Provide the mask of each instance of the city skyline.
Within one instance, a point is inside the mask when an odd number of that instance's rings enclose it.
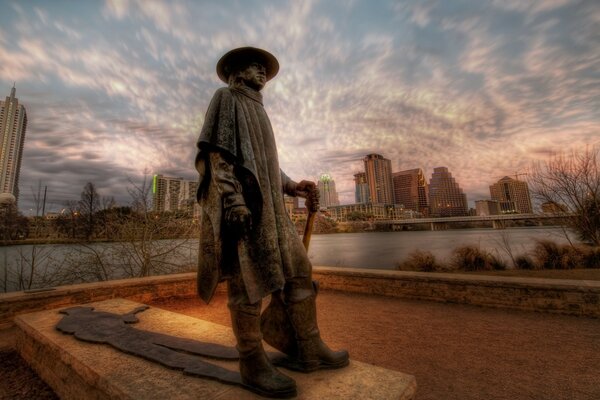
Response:
[[[500,175],[512,175],[557,152],[598,144],[600,98],[597,77],[600,49],[594,33],[600,7],[592,1],[553,1],[539,2],[404,2],[282,2],[277,4],[224,2],[214,4],[120,1],[65,3],[61,2],[3,1],[0,19],[0,96],[5,97],[15,80],[19,99],[26,107],[29,119],[21,172],[20,209],[32,208],[32,187],[48,186],[49,211],[57,211],[64,200],[77,200],[86,181],[95,183],[101,196],[113,196],[121,204],[128,202],[128,178],[140,182],[144,170],[195,179],[193,164],[197,136],[212,93],[221,85],[214,71],[217,59],[232,47],[252,45],[270,50],[280,61],[281,72],[264,90],[265,105],[274,127],[282,169],[294,180],[318,179],[320,171],[330,171],[343,204],[353,203],[355,194],[353,172],[359,171],[365,154],[382,153],[392,160],[394,172],[420,166],[427,175],[438,166],[447,166],[468,196],[471,208],[474,200],[488,198],[488,186]]]

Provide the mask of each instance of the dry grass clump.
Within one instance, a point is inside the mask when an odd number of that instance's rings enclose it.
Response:
[[[530,270],[532,270],[539,269],[535,262],[534,261],[530,256],[525,255],[521,255],[516,257],[514,261],[514,265],[515,269]]]
[[[439,264],[436,259],[432,252],[428,251],[416,250],[408,255],[407,259],[397,265],[396,270],[409,271],[434,272],[445,271],[446,269],[443,265]]]
[[[466,246],[458,247],[453,252],[451,264],[456,270],[473,271],[500,270],[506,270],[506,264],[498,257],[488,252],[481,249],[478,246],[468,245]]]
[[[466,245],[454,249],[451,259],[448,263],[439,263],[433,253],[429,251],[415,250],[403,261],[397,264],[396,269],[404,271],[437,272],[507,270],[507,264],[503,259],[475,245]],[[517,256],[513,260],[514,268],[524,270],[561,269],[592,268],[600,268],[600,248],[596,247],[561,245],[548,240],[537,241],[531,253]]]

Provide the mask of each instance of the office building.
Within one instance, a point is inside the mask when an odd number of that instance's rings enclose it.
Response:
[[[496,183],[490,186],[490,193],[492,200],[498,201],[501,213],[515,213],[519,214],[528,213],[532,213],[533,210],[529,191],[527,183],[522,181],[505,176]]]
[[[198,186],[198,182],[186,180],[182,178],[167,177],[159,174],[153,177],[152,194],[153,192],[153,210],[156,212],[161,212],[184,211],[189,212],[196,216],[197,213],[196,193]]]
[[[369,202],[369,187],[367,183],[366,172],[360,172],[355,174],[354,173],[355,191],[355,202],[358,204],[364,204]]]
[[[339,205],[339,201],[338,194],[335,187],[335,182],[330,175],[326,174],[322,174],[319,179],[317,183],[317,187],[319,191],[320,199],[320,208],[327,208]]]
[[[4,202],[17,202],[19,195],[19,177],[24,143],[27,124],[27,115],[24,106],[20,104],[16,96],[16,90],[14,86],[11,90],[10,94],[5,101],[0,101],[0,199]]]
[[[500,213],[499,202],[495,200],[479,200],[475,202],[476,209],[475,207],[476,213],[475,211],[476,216],[484,216],[499,215]]]
[[[463,216],[468,214],[467,198],[446,167],[435,167],[430,182],[429,187],[430,211],[430,215],[436,217],[440,217]]]
[[[363,159],[365,167],[366,179],[369,189],[369,203],[389,204],[393,204],[394,200],[393,195],[393,190],[391,166],[391,161],[378,154],[369,154]]]
[[[392,177],[394,193],[394,203],[403,206],[405,210],[409,210],[419,212],[424,215],[428,215],[428,205],[429,189],[423,171],[419,168],[392,173]]]

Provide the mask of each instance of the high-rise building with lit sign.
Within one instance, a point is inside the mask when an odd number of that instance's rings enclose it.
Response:
[[[187,210],[196,212],[196,193],[198,186],[198,181],[185,180],[182,178],[168,177],[158,174],[153,177],[152,191],[153,195],[153,210],[157,212],[178,211]]]
[[[335,182],[330,175],[326,174],[322,174],[319,179],[317,183],[317,187],[319,191],[320,197],[320,208],[326,208],[339,205],[338,193],[336,191]]]

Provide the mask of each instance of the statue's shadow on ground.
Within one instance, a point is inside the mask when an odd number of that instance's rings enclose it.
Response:
[[[250,386],[243,384],[239,371],[233,371],[208,362],[205,358],[217,360],[234,361],[239,360],[239,354],[235,347],[230,347],[218,344],[203,342],[137,329],[131,325],[139,322],[136,314],[150,308],[147,306],[141,306],[123,315],[100,311],[94,311],[94,307],[74,307],[59,311],[65,315],[55,328],[66,334],[72,334],[78,339],[83,341],[110,345],[119,350],[163,365],[172,369],[181,370],[186,374],[218,381],[226,384],[237,385],[249,390],[254,390]],[[281,354],[270,352],[269,357],[275,360],[281,358]]]

